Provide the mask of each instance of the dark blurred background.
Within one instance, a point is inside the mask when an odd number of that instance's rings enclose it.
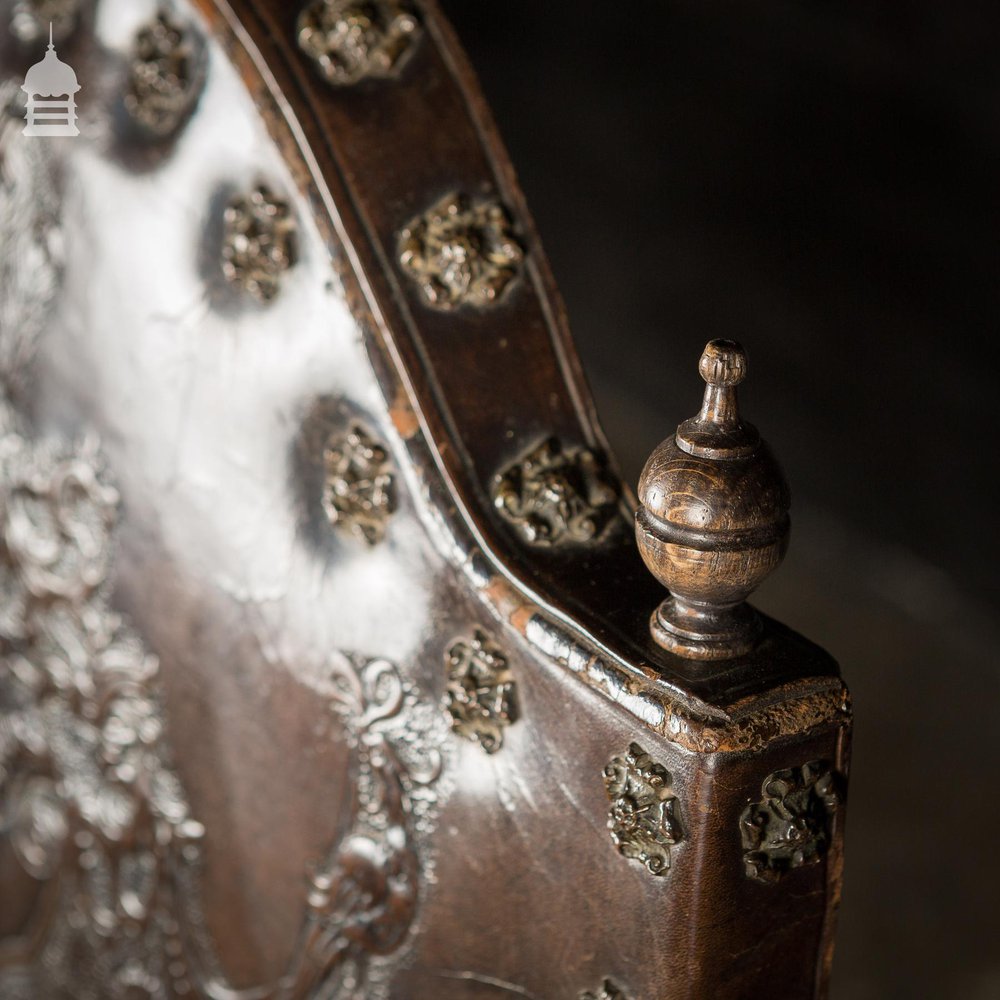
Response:
[[[793,490],[793,542],[784,566],[758,593],[758,604],[832,650],[855,693],[856,721],[846,881],[834,975],[833,1000],[1000,999],[1000,651],[996,472],[1000,428],[995,345],[1000,271],[1000,8],[943,3],[759,2],[520,0],[499,4],[443,0],[471,58],[514,160],[568,308],[577,343],[611,441],[633,485],[648,453],[701,400],[696,361],[707,339],[733,336],[748,349],[751,369],[742,404],[783,461]]]

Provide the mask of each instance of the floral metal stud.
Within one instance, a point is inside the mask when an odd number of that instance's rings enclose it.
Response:
[[[176,23],[161,10],[153,21],[139,31],[136,37],[129,65],[124,105],[133,121],[145,131],[159,137],[167,136],[175,131],[190,111],[201,88],[204,75],[195,51],[194,41],[190,30]]]
[[[610,804],[608,826],[614,843],[623,856],[641,861],[653,875],[665,875],[671,866],[671,849],[684,838],[677,810],[676,798],[670,790],[671,776],[663,766],[652,759],[638,743],[631,743],[626,754],[612,758],[603,772]]]
[[[762,800],[747,806],[740,819],[745,869],[747,877],[763,881],[776,881],[793,869],[819,862],[825,854],[830,843],[832,820],[840,801],[836,785],[836,777],[827,761],[814,761],[798,767],[777,771],[768,776],[762,784]]]
[[[494,507],[509,521],[514,524],[527,541],[539,545],[553,545],[565,542],[588,542],[598,537],[614,516],[617,509],[618,489],[600,454],[584,448],[564,449],[556,438],[545,440],[495,478],[493,486]]]
[[[410,5],[400,0],[316,0],[302,9],[297,22],[298,43],[303,52],[312,58],[326,79],[334,85],[351,85],[367,77],[387,77],[397,72],[418,35],[419,23]]]
[[[496,200],[471,200],[460,194],[449,194],[403,228],[399,238],[399,260],[407,274],[418,284],[426,301],[435,308],[447,310],[462,306],[487,307],[498,301],[520,270],[524,255],[523,249],[515,237],[506,211]]]
[[[238,286],[260,302],[271,301],[278,293],[282,276],[295,262],[297,245],[295,220],[287,203],[271,194],[266,186],[260,185],[248,195],[237,195],[230,200],[223,213],[222,270],[228,281]]]
[[[446,699],[454,730],[465,738],[478,742],[487,753],[497,752],[502,746],[504,729],[517,719],[515,692],[516,686],[508,666],[507,658],[501,649],[490,641],[484,632],[476,628],[472,639],[455,642],[447,652],[448,681]]]
[[[389,516],[395,508],[393,477],[387,449],[359,424],[354,422],[346,434],[336,434],[331,437],[324,452],[326,475],[322,499],[323,508],[332,524],[347,531],[371,546],[382,540]]]

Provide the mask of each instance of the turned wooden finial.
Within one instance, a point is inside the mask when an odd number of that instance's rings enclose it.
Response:
[[[672,592],[651,615],[650,627],[653,638],[666,649],[689,658],[705,660],[729,659],[750,652],[760,633],[760,620],[744,599],[779,565],[787,548],[789,495],[781,469],[753,426],[741,420],[736,389],[747,373],[746,355],[739,343],[715,339],[705,347],[698,368],[707,384],[701,410],[652,452],[639,481],[640,506],[636,516],[636,535],[643,561],[656,578]]]

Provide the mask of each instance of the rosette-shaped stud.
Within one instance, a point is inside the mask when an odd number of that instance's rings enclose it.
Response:
[[[718,339],[706,345],[698,369],[707,384],[701,411],[655,449],[640,476],[636,536],[645,565],[671,593],[653,613],[649,626],[655,642],[678,655],[701,660],[719,660],[741,656],[752,649],[761,631],[760,620],[744,599],[780,564],[787,547],[789,494],[781,469],[753,426],[740,419],[736,387],[746,376],[747,360],[740,344]]]

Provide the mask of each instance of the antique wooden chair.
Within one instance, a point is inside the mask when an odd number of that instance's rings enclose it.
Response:
[[[836,664],[821,650],[742,602],[784,555],[789,495],[776,462],[736,405],[747,357],[737,343],[713,341],[700,360],[704,405],[653,453],[634,496],[610,459],[533,224],[469,67],[433,0],[194,0],[7,0],[0,23],[3,105],[0,144],[0,996],[4,998],[354,998],[363,1000],[808,998],[826,994],[841,873],[850,712]],[[51,21],[55,58],[76,72],[79,137],[24,136],[23,78],[45,52]]]

